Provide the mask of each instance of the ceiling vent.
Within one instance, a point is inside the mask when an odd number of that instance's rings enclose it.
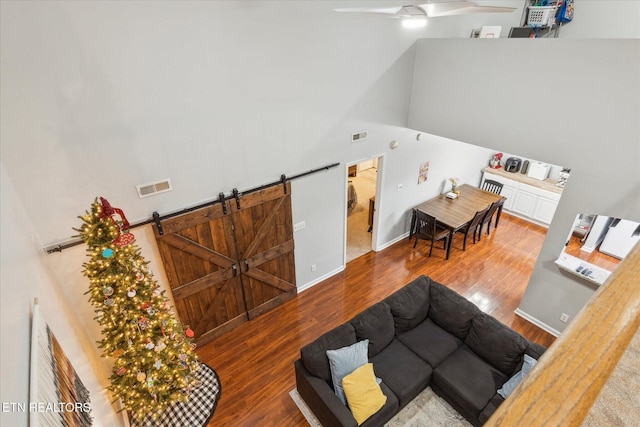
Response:
[[[169,178],[161,181],[153,183],[141,185],[136,186],[139,198],[143,198],[162,193],[173,190]]]
[[[353,134],[352,135],[352,142],[357,142],[366,139],[368,136],[368,132],[366,131],[361,131],[361,132]]]

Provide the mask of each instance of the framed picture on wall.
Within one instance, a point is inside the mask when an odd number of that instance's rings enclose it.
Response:
[[[421,164],[420,164],[418,180],[418,184],[422,184],[422,183],[427,181],[428,177],[429,163],[428,161]]]
[[[80,379],[75,370],[49,326],[42,317],[39,310],[38,299],[34,304],[32,322],[30,377],[29,425],[32,427],[44,425],[51,426],[65,426],[84,427],[92,425],[91,406],[88,390]]]

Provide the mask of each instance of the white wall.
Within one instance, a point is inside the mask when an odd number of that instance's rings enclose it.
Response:
[[[0,184],[2,201],[0,219],[2,236],[0,254],[2,266],[1,271],[0,301],[2,316],[0,339],[2,351],[0,374],[2,379],[1,400],[4,404],[29,404],[29,373],[31,317],[34,299],[39,298],[40,312],[59,342],[90,394],[92,414],[95,420],[94,426],[112,426],[123,425],[121,416],[116,414],[110,403],[111,399],[103,388],[108,384],[106,376],[94,349],[95,345],[89,334],[85,333],[74,312],[59,291],[59,287],[44,265],[44,254],[39,246],[33,227],[4,167],[0,164],[1,175]],[[24,426],[28,424],[28,412],[12,411],[6,412],[2,411],[0,424],[8,426]]]
[[[566,325],[558,320],[562,312],[575,316],[594,292],[592,287],[578,278],[561,273],[553,262],[561,252],[576,214],[593,213],[639,220],[640,214],[640,40],[514,39],[488,40],[425,40],[418,43],[409,126],[429,132],[571,168],[572,172],[542,248],[520,308],[550,330],[562,331]]]

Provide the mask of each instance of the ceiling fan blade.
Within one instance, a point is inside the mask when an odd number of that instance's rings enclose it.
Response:
[[[399,13],[403,9],[402,5],[397,7],[379,8],[341,8],[333,9],[334,11],[342,13],[353,13],[372,14],[395,15]]]
[[[455,1],[451,2],[430,3],[417,5],[430,17],[435,17],[467,14],[480,13],[505,13],[512,12],[516,8],[506,7],[480,6],[477,3],[468,1]]]

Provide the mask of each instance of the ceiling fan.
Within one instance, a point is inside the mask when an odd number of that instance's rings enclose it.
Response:
[[[391,18],[400,18],[409,19],[422,18],[424,21],[426,18],[467,14],[480,13],[505,13],[512,12],[516,8],[506,7],[481,6],[474,2],[468,1],[437,1],[423,0],[427,3],[404,5],[405,6],[390,7],[338,8],[333,10],[337,12],[346,13],[354,13],[365,14],[375,16],[383,16]]]

